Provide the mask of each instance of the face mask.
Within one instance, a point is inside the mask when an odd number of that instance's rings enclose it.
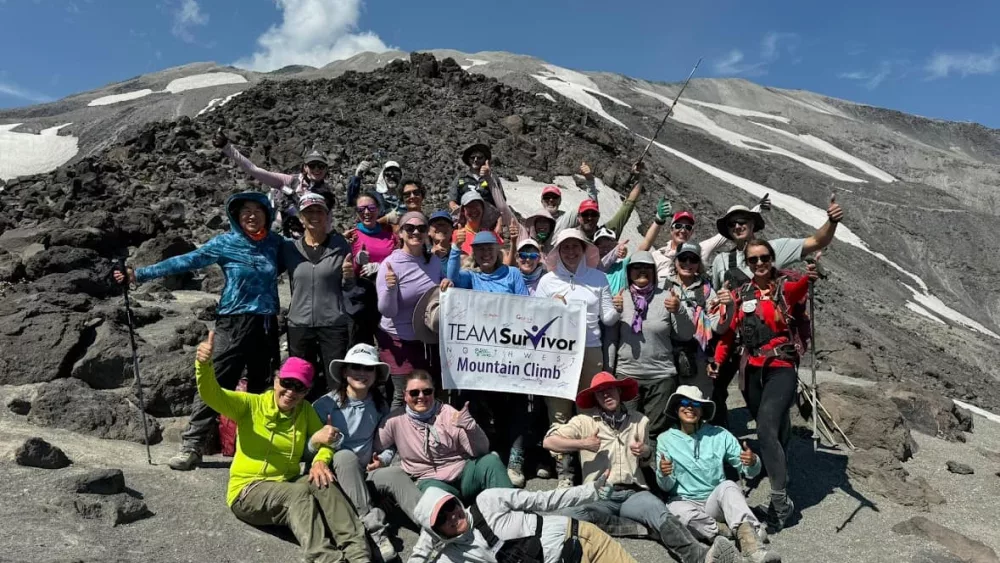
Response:
[[[545,242],[549,237],[551,233],[545,232],[547,233],[536,233],[536,239],[540,242]]]

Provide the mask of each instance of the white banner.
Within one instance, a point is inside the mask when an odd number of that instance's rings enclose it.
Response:
[[[441,295],[439,337],[443,383],[444,389],[456,389],[509,392],[575,399],[586,345],[586,313],[584,304],[577,302],[565,304],[558,300],[482,292],[450,288]]]

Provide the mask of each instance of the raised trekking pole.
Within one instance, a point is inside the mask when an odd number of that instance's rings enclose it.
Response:
[[[133,313],[130,305],[128,272],[123,259],[121,259],[115,269],[121,272],[125,277],[125,282],[122,286],[124,289],[124,301],[132,355],[135,385],[137,389],[137,395],[144,434],[144,440],[146,447],[148,464],[152,465],[149,435],[140,376],[138,352],[134,328]]]
[[[637,160],[635,164],[640,164],[648,152],[659,133],[672,113],[681,96],[687,87],[703,59],[699,58],[697,62],[682,85],[682,86],[669,107],[667,112],[659,124],[657,128]],[[636,173],[632,171],[626,183],[627,187],[632,185]]]
[[[818,428],[817,393],[817,344],[815,328],[815,283],[810,279],[808,289],[811,344],[811,395],[813,426],[812,436],[814,451],[818,450],[819,438]],[[815,258],[807,261],[809,263],[815,264],[818,272],[819,265],[818,261],[822,254],[822,251],[817,253]]]

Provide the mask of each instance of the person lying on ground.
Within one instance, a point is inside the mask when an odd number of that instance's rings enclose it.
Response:
[[[381,265],[376,280],[378,310],[382,317],[376,334],[381,360],[389,365],[392,394],[392,409],[404,405],[403,390],[405,386],[404,377],[416,369],[425,370],[432,374],[436,382],[440,382],[440,360],[437,346],[426,344],[416,336],[413,326],[414,309],[424,294],[439,286],[444,278],[444,269],[441,260],[427,250],[427,220],[421,213],[407,212],[400,220],[400,230],[402,237],[402,247],[394,251]]]
[[[576,402],[581,411],[567,424],[550,429],[542,444],[547,449],[563,453],[580,452],[584,483],[592,483],[605,474],[610,491],[599,500],[563,510],[562,515],[593,523],[611,535],[654,536],[682,563],[700,563],[707,560],[718,562],[734,557],[735,549],[730,541],[720,538],[709,547],[702,546],[678,520],[672,516],[663,502],[649,490],[642,469],[650,464],[652,452],[649,442],[647,417],[627,407],[625,403],[635,399],[639,391],[637,382],[629,377],[617,381],[611,373],[603,372],[594,377],[592,384],[578,395]]]
[[[353,326],[351,315],[361,298],[362,291],[355,282],[350,246],[343,236],[330,230],[330,214],[325,199],[317,193],[307,193],[298,201],[299,217],[305,229],[304,236],[298,239],[286,238],[282,246],[282,260],[288,271],[291,299],[286,317],[288,324],[287,334],[289,355],[306,359],[319,367],[315,372],[326,375],[317,379],[307,399],[314,400],[331,389],[337,389],[340,383],[332,378],[327,370],[334,359],[343,357],[349,347]]]
[[[222,387],[231,390],[235,389],[245,369],[249,392],[258,393],[267,389],[267,380],[277,367],[279,359],[277,314],[279,310],[277,277],[282,269],[279,261],[283,240],[281,236],[271,231],[273,211],[265,194],[258,192],[246,192],[231,196],[224,205],[230,224],[230,231],[212,238],[198,249],[143,268],[127,268],[126,273],[114,272],[117,283],[138,283],[217,265],[221,267],[225,281],[217,310],[216,329],[220,336],[220,344],[215,350],[215,372]],[[217,414],[195,395],[188,425],[182,436],[181,452],[169,460],[168,466],[176,470],[192,470],[199,464],[213,427],[217,426]]]
[[[553,250],[547,257],[546,268],[548,272],[541,278],[534,297],[555,298],[563,302],[578,301],[586,306],[586,341],[578,388],[578,392],[588,387],[592,378],[604,369],[604,351],[602,341],[602,327],[613,327],[620,319],[622,301],[615,302],[609,292],[607,278],[597,267],[599,263],[598,250],[579,229],[565,229],[556,236]],[[545,397],[550,424],[566,424],[573,415],[573,402],[565,399]],[[572,486],[574,479],[574,470],[571,455],[560,454],[556,456],[560,487]]]
[[[646,250],[633,255],[627,269],[629,285],[615,297],[623,303],[622,316],[613,331],[613,339],[609,353],[617,376],[631,378],[637,382],[638,393],[631,407],[637,412],[650,418],[649,432],[653,440],[669,426],[664,411],[667,399],[679,384],[675,360],[674,342],[690,340],[696,332],[689,310],[681,306],[680,299],[663,286],[657,276],[652,254]]]
[[[679,387],[670,397],[665,409],[672,421],[672,427],[657,438],[657,485],[669,495],[668,509],[700,539],[710,541],[721,535],[730,535],[720,530],[719,521],[724,522],[729,530],[735,533],[742,555],[751,563],[778,562],[782,559],[777,553],[765,549],[766,531],[750,509],[739,485],[725,477],[722,464],[729,464],[747,478],[757,477],[761,468],[760,460],[749,448],[746,442],[742,444],[728,431],[703,421],[710,418],[715,406],[697,387],[684,385]]]
[[[214,332],[210,332],[207,340],[197,347],[195,369],[198,393],[206,404],[238,423],[236,450],[231,466],[226,500],[235,516],[252,526],[287,526],[300,544],[305,558],[311,561],[371,561],[363,526],[348,500],[334,484],[335,479],[329,465],[334,452],[325,444],[318,446],[307,476],[301,475],[300,464],[308,439],[324,426],[312,406],[304,399],[312,383],[314,372],[310,363],[300,358],[291,357],[284,363],[274,379],[273,388],[259,394],[230,391],[222,388],[217,381],[213,365]]]
[[[406,410],[395,410],[383,423],[378,432],[375,445],[378,451],[395,447],[404,471],[417,481],[418,488],[423,491],[435,486],[471,503],[481,491],[491,488],[512,488],[503,463],[497,455],[490,453],[490,446],[486,435],[469,413],[468,404],[460,411],[435,399],[435,386],[428,372],[417,370],[406,376],[405,396]]]
[[[297,200],[306,193],[312,192],[319,193],[327,199],[327,206],[333,208],[336,204],[336,198],[326,179],[328,171],[329,159],[325,154],[314,148],[305,153],[300,173],[289,174],[261,169],[240,153],[232,144],[220,128],[213,138],[213,145],[218,148],[254,179],[270,187],[269,200],[275,212],[268,227],[287,236],[300,235],[302,228],[297,219]]]
[[[454,181],[448,192],[449,206],[456,221],[460,221],[459,208],[465,206],[464,199],[466,194],[477,193],[483,202],[482,223],[483,230],[494,230],[500,225],[506,226],[512,223],[513,215],[508,206],[500,180],[493,173],[491,166],[492,154],[489,145],[477,143],[466,148],[462,155],[462,161],[469,168]]]
[[[363,184],[363,175],[373,167],[372,161],[364,160],[357,167],[354,174],[349,177],[347,185],[347,197],[348,205],[356,205],[357,198],[363,193],[367,191],[375,198],[379,206],[379,217],[384,217],[394,213],[398,216],[402,207],[403,200],[398,193],[402,176],[402,169],[397,161],[387,161],[382,167],[374,185],[369,185],[367,190]]]
[[[776,251],[767,241],[751,240],[745,246],[745,262],[754,268],[753,279],[732,292],[735,313],[729,331],[722,335],[715,349],[714,361],[708,365],[709,376],[717,375],[721,366],[733,355],[739,367],[740,383],[749,412],[756,422],[761,453],[771,487],[771,500],[767,514],[768,525],[779,532],[791,517],[795,507],[787,493],[787,465],[786,450],[791,431],[789,411],[795,399],[798,381],[797,367],[801,358],[793,328],[794,317],[788,313],[795,305],[804,303],[809,287],[818,277],[815,264],[808,264],[805,275],[794,281],[780,276],[775,267]],[[795,316],[804,317],[804,312]]]
[[[414,509],[421,493],[401,467],[389,466],[396,452],[390,448],[376,454],[374,444],[378,429],[389,413],[389,404],[375,383],[388,379],[388,365],[379,361],[376,347],[366,344],[357,344],[347,352],[346,357],[332,360],[328,369],[339,386],[318,399],[313,405],[320,419],[328,424],[310,438],[309,451],[316,451],[323,446],[335,448],[333,467],[337,482],[355,508],[364,526],[378,548],[384,562],[396,557],[396,552],[387,533],[387,523],[384,503],[376,504],[369,491],[368,482],[372,483],[380,496],[395,500],[407,515],[413,520]]]
[[[427,489],[418,504],[417,512],[422,530],[408,563],[490,563],[516,561],[524,563],[548,563],[569,562],[592,563],[636,563],[635,559],[619,544],[593,524],[552,513],[558,510],[581,505],[597,500],[606,488],[603,477],[591,483],[572,488],[534,492],[512,489],[492,489],[485,491],[466,509],[458,498],[443,490]]]

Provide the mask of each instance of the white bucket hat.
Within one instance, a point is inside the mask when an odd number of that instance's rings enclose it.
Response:
[[[713,401],[705,396],[698,387],[690,385],[682,385],[669,397],[666,409],[667,416],[677,419],[677,412],[679,405],[681,399],[688,399],[702,404],[702,412],[701,421],[708,421],[713,419],[716,407]]]
[[[753,230],[755,234],[765,229],[765,222],[762,215],[758,212],[753,211],[745,206],[741,205],[734,205],[727,210],[727,213],[716,221],[717,230],[725,238],[732,240],[732,236],[728,225],[729,221],[734,214],[739,214],[751,217],[753,224]]]
[[[385,381],[389,373],[389,365],[379,360],[378,351],[374,346],[362,343],[356,345],[349,350],[343,360],[336,359],[332,361],[329,366],[329,373],[331,378],[335,381],[342,381],[342,371],[345,365],[349,365],[353,364],[367,366],[374,366],[376,369],[376,381]]]
[[[573,228],[567,228],[560,231],[552,243],[552,250],[547,253],[545,258],[546,264],[546,269],[550,272],[554,272],[559,261],[559,256],[558,247],[564,242],[568,240],[578,240],[583,244],[585,256],[585,262],[588,267],[595,268],[599,266],[601,259],[597,248],[579,229]]]

